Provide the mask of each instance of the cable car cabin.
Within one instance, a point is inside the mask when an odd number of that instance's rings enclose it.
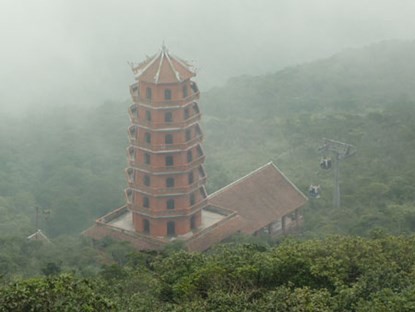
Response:
[[[312,198],[320,198],[320,185],[310,185],[309,190],[309,196]]]
[[[321,159],[320,163],[320,167],[323,169],[327,170],[331,168],[332,164],[332,160],[329,158],[325,158]]]

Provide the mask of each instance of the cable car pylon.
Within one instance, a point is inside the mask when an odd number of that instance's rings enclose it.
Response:
[[[320,152],[325,155],[329,154],[333,155],[334,162],[333,160],[327,157],[324,157],[321,162],[320,165],[322,169],[330,169],[333,163],[335,184],[333,195],[333,206],[336,208],[340,208],[341,204],[341,200],[340,199],[341,195],[340,188],[340,163],[341,161],[354,155],[357,151],[353,145],[329,139],[323,138],[323,145],[319,149]]]

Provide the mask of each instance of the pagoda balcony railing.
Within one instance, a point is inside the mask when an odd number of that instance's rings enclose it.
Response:
[[[204,135],[200,134],[190,140],[184,143],[174,144],[166,144],[154,145],[143,142],[136,144],[136,146],[138,146],[142,148],[147,149],[154,151],[162,151],[167,150],[165,151],[178,150],[183,150],[197,142],[202,140]],[[137,140],[131,140],[132,144],[137,142]]]
[[[179,216],[186,216],[191,214],[201,209],[207,205],[207,199],[203,199],[203,200],[190,207],[187,209],[173,209],[157,210],[153,210],[150,208],[138,208],[133,206],[135,205],[131,204],[127,204],[128,209],[129,209],[140,214],[152,217],[164,217]]]
[[[132,100],[136,103],[142,103],[150,106],[159,107],[184,106],[183,105],[197,99],[199,99],[200,95],[199,91],[192,94],[185,98],[178,100],[165,100],[159,101],[152,99],[143,98],[136,94],[132,94]]]
[[[145,120],[139,121],[137,117],[131,111],[130,114],[130,122],[139,126],[143,126],[149,128],[163,129],[166,128],[166,129],[171,128],[176,128],[180,129],[186,127],[195,122],[199,121],[201,117],[201,113],[198,113],[191,116],[187,119],[183,121],[179,122],[159,122],[147,121]]]
[[[177,187],[154,187],[142,185],[139,186],[135,185],[129,185],[130,189],[135,191],[142,192],[149,194],[161,195],[168,194],[185,194],[189,193],[193,190],[200,187],[205,185],[205,179],[196,182],[190,185]]]
[[[185,171],[191,169],[191,168],[200,166],[204,161],[206,157],[205,155],[201,155],[201,156],[186,164],[174,166],[154,166],[136,162],[137,161],[129,159],[129,165],[138,169],[141,169],[148,172],[166,172]]]

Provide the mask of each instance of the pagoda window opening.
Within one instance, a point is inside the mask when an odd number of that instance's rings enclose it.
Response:
[[[134,170],[133,168],[129,168],[127,169],[128,179],[130,183],[133,183],[135,181],[135,177]]]
[[[207,198],[207,194],[205,188],[204,187],[200,187],[200,192],[203,198]]]
[[[152,116],[150,111],[146,111],[146,119],[147,121],[151,121],[152,120]]]
[[[166,112],[164,116],[164,121],[167,122],[172,122],[173,120],[173,116],[172,112]]]
[[[151,163],[151,155],[149,153],[145,153],[144,156],[144,162],[146,165],[150,165]]]
[[[150,186],[151,182],[150,180],[150,176],[146,175],[144,175],[143,180],[143,184],[146,186]]]
[[[196,228],[196,216],[194,215],[192,215],[190,221],[190,227],[192,230]]]
[[[192,89],[194,93],[197,93],[199,91],[198,88],[197,84],[193,81],[190,82],[191,89]]]
[[[132,126],[129,128],[129,132],[130,138],[135,139],[137,131],[137,127],[136,126]]]
[[[193,106],[193,109],[197,115],[198,113],[199,115],[200,111],[199,107],[197,103],[197,102],[194,102],[192,108]]]
[[[182,89],[183,93],[183,98],[189,97],[188,96],[188,89],[187,85],[184,85]]]
[[[135,160],[135,150],[133,146],[130,146],[128,149],[128,153],[130,160]]]
[[[186,142],[191,140],[191,129],[187,129],[185,132],[185,138]]]
[[[175,200],[173,199],[168,199],[166,203],[166,208],[169,209],[175,209]]]
[[[169,221],[167,224],[167,235],[170,236],[174,236],[176,235],[175,228],[175,222],[173,221]]]
[[[187,153],[187,162],[189,163],[193,161],[193,155],[192,150],[188,150]]]
[[[137,118],[138,116],[138,110],[136,105],[134,104],[130,106],[130,111],[132,116]]]
[[[151,144],[151,134],[147,132],[145,134],[145,143],[150,144]]]
[[[188,175],[188,184],[191,185],[194,181],[194,176],[193,172],[190,172]]]
[[[170,177],[166,179],[166,187],[171,188],[169,187],[174,187],[175,185],[175,179],[172,177]]]
[[[146,90],[146,98],[151,100],[152,98],[152,89],[149,87],[147,87]]]
[[[143,197],[143,207],[145,208],[149,208],[150,206],[150,202],[148,197]]]
[[[167,100],[171,100],[172,96],[172,91],[169,89],[165,89],[164,92],[164,99]]]
[[[190,197],[189,201],[191,207],[192,206],[194,205],[196,201],[196,197],[194,193],[192,193],[191,195],[190,193]]]
[[[132,189],[127,189],[126,194],[128,204],[129,203],[133,203],[134,199],[133,193]]]
[[[199,175],[201,178],[204,178],[206,175],[204,170],[202,166],[201,165],[198,169]]]
[[[197,152],[199,157],[202,157],[204,154],[201,146],[199,145],[197,145]]]
[[[202,132],[199,125],[197,123],[195,130],[196,128],[196,132],[197,136],[201,136],[202,134]]]
[[[190,116],[189,108],[185,108],[184,111],[184,119],[187,120]]]
[[[152,91],[150,87],[147,87],[146,92],[146,99],[151,100],[151,99],[153,96]]]
[[[173,135],[171,134],[166,134],[165,137],[165,144],[173,144]]]
[[[149,220],[145,219],[143,221],[143,232],[147,234],[150,233],[150,224]]]
[[[169,155],[165,157],[165,165],[168,166],[174,166],[174,157],[171,155]]]

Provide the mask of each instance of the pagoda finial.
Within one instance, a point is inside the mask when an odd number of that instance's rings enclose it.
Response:
[[[167,52],[168,52],[167,48],[165,44],[165,42],[163,39],[162,44],[162,52],[166,53]]]

